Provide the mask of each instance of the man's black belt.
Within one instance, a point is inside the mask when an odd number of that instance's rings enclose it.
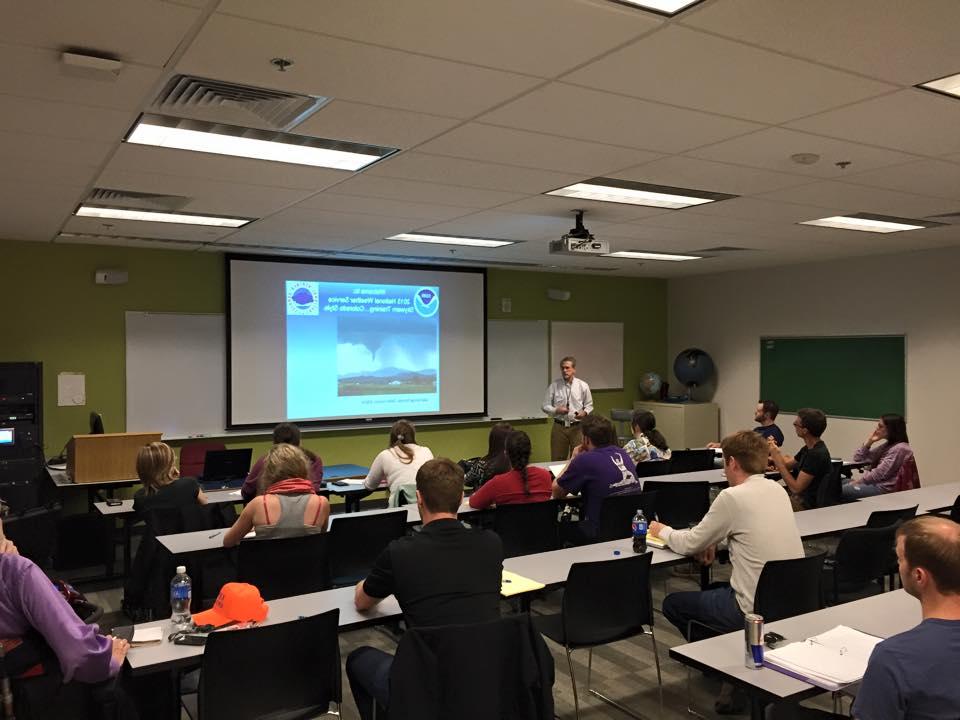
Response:
[[[560,419],[554,418],[554,422],[558,424],[562,424],[566,425],[567,423],[565,421]],[[580,423],[580,421],[578,420],[572,420],[574,421],[569,421],[569,426],[572,426]]]

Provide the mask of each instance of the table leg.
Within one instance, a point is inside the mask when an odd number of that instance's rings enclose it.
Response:
[[[132,523],[131,519],[125,517],[120,519],[124,526],[122,530],[123,536],[123,567],[124,577],[128,577],[130,572],[132,548]]]

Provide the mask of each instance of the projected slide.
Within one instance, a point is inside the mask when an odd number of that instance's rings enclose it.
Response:
[[[285,283],[286,333],[286,378],[287,418],[295,419],[355,416],[397,415],[438,411],[440,407],[439,366],[440,361],[439,288],[408,285],[319,282],[287,279]]]

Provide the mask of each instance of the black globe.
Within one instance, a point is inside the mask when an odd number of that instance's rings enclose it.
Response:
[[[674,374],[682,384],[688,387],[701,386],[711,379],[714,373],[714,364],[710,356],[704,351],[697,348],[689,348],[680,352],[675,359],[673,367]]]

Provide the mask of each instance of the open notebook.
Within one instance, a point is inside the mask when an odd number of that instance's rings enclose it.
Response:
[[[840,625],[824,633],[765,653],[764,665],[833,692],[862,679],[872,651],[882,639],[842,625]]]

